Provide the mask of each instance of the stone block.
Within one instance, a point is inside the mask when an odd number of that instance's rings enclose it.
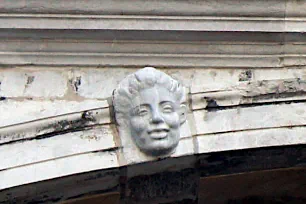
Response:
[[[289,69],[195,69],[192,81],[191,88],[191,93],[203,93],[210,92],[225,91],[234,90],[238,88],[241,83],[258,81],[267,80],[281,80],[299,78],[306,78],[306,74],[305,69],[293,68]]]
[[[26,165],[32,165],[33,163],[42,162],[48,160],[54,160],[58,158],[71,156],[79,154],[82,154],[94,151],[100,151],[110,149],[116,147],[113,137],[113,133],[111,128],[107,125],[102,125],[89,130],[74,132],[67,133],[35,140],[27,140],[23,142],[19,142],[8,144],[2,145],[0,149],[0,155],[3,155],[1,164],[0,165],[0,171],[9,168],[15,168],[19,166]]]
[[[304,136],[304,133],[306,129],[305,127],[295,127],[293,128],[283,128],[265,129],[226,133],[201,136],[196,137],[198,145],[198,149],[199,153],[217,152],[234,150],[255,148],[277,146],[281,146],[301,144],[306,144],[306,140]]]
[[[127,202],[128,204],[141,203],[169,203],[175,201],[179,201],[185,199],[187,199],[191,201],[197,199],[198,186],[199,176],[195,169],[185,169],[180,171],[167,171],[150,175],[145,175],[139,176],[132,178],[128,181],[128,187]],[[194,202],[187,202],[192,203]]]
[[[86,98],[105,99],[111,97],[113,91],[122,79],[127,75],[136,70],[130,69],[111,68],[107,69],[96,69],[78,70],[74,70],[72,75],[71,84],[77,94],[82,97]]]
[[[67,88],[67,79],[63,73],[55,71],[42,71],[44,70],[36,71],[18,70],[3,70],[0,73],[0,80],[1,84],[0,89],[0,96],[9,98],[14,97],[26,97],[30,98],[34,97],[45,98],[51,98],[62,97],[66,94]]]
[[[27,83],[25,87],[25,89],[24,96],[29,97],[38,97],[49,98],[62,97],[66,94],[67,90],[67,79],[65,75],[63,73],[51,71],[38,71],[40,72],[35,72],[27,74]]]
[[[305,113],[306,103],[293,103],[291,104],[267,105],[251,107],[243,108],[238,108],[222,110],[214,111],[194,111],[195,123],[197,135],[215,133],[228,132],[246,130],[262,129],[266,128],[283,127],[291,127],[305,125],[306,123],[306,111]]]
[[[105,152],[92,152],[65,157],[60,158],[36,163],[29,165],[20,166],[15,168],[9,169],[4,170],[0,172],[0,190],[13,187],[46,180],[62,177],[75,174],[88,172],[92,171],[118,167],[117,154],[113,151],[107,151]]]
[[[9,100],[0,101],[0,113],[1,111],[0,120],[0,126],[6,126],[44,118],[75,112],[80,112],[86,110],[99,108],[108,107],[107,101],[95,100],[73,101],[58,100],[48,101],[39,101],[25,100],[21,101]]]

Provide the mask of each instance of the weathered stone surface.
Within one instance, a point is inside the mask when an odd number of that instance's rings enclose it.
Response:
[[[304,8],[306,8],[306,1],[304,0],[300,1],[286,1],[286,16],[291,17],[306,17],[306,12]]]
[[[306,79],[306,41],[305,28],[306,16],[306,0],[207,0],[203,1],[151,0],[123,0],[119,1],[77,0],[73,2],[54,0],[39,1],[35,0],[3,0],[0,6],[0,154],[0,203],[55,203],[80,199],[110,192],[116,192],[116,202],[139,203],[196,203],[198,170],[205,176],[212,176],[278,168],[305,167],[305,162],[306,87],[302,79]],[[153,157],[143,154],[131,139],[120,139],[113,109],[110,98],[118,83],[127,75],[144,66],[154,66],[181,82],[188,88],[188,101],[192,110],[180,130],[179,144],[170,155]],[[143,119],[133,127],[138,129]],[[266,193],[264,184],[260,191]],[[211,194],[218,200],[218,194]],[[205,189],[209,195],[209,185]],[[150,102],[154,100],[149,93]],[[305,186],[305,180],[299,182]]]
[[[229,90],[223,90],[214,92],[200,93],[192,95],[192,109],[194,110],[208,108],[212,108],[216,109],[218,108],[238,105],[243,104],[263,103],[289,101],[306,100],[306,80],[302,78],[296,78],[294,79],[268,80],[254,81],[250,82],[241,82],[236,86],[229,88]]]
[[[28,140],[0,146],[0,155],[3,155],[0,166],[0,171],[5,169],[12,168],[17,168],[23,165],[31,165],[35,163],[50,160],[55,160],[59,158],[65,157],[97,151],[101,151],[114,148],[116,147],[113,136],[113,132],[109,126],[103,125],[105,126],[100,126],[87,130],[62,134],[55,136],[47,137],[42,139],[32,140]]]
[[[100,194],[104,194],[115,193],[115,196],[118,195],[119,187],[119,182],[120,170],[112,168],[114,169],[104,169],[97,171],[86,172],[86,173],[67,176],[34,183],[27,185],[20,186],[17,188],[13,188],[2,190],[0,193],[0,204],[11,203],[19,203],[23,204],[32,203],[51,203],[58,202],[62,203],[65,201],[70,200],[68,201],[76,200],[92,196],[94,197]]]
[[[277,128],[272,129],[268,129],[250,130],[246,131],[225,133],[201,136],[196,137],[198,148],[199,153],[218,152],[233,150],[246,149],[275,146],[281,146],[297,144],[306,144],[306,138],[304,137],[305,127],[283,128]]]
[[[189,155],[195,154],[196,150],[197,151],[195,146],[194,145],[194,139],[191,137],[187,138],[182,138],[179,143],[175,151],[171,157],[179,157]]]
[[[0,73],[0,80],[1,84],[0,91],[0,96],[5,97],[31,97],[50,98],[63,97],[67,90],[67,77],[63,73],[54,71],[39,71],[15,70],[10,71],[6,70],[2,70]]]
[[[66,202],[61,202],[64,204],[75,204],[90,203],[94,204],[98,203],[109,204],[120,204],[120,193],[104,193],[106,194],[95,195],[91,196],[93,195],[86,196],[76,199],[67,200]]]
[[[111,14],[116,15],[129,15],[133,14],[142,15],[177,15],[214,16],[226,16],[232,14],[232,16],[247,16],[262,17],[266,16],[277,17],[283,17],[286,10],[286,2],[278,0],[264,1],[265,0],[255,1],[251,1],[249,0],[242,4],[239,0],[232,0],[229,2],[226,0],[222,0],[217,2],[213,0],[209,0],[204,2],[194,2],[182,1],[178,2],[174,0],[170,0],[166,2],[162,0],[153,1],[147,0],[143,1],[137,0],[132,4],[127,0],[121,2],[111,1],[102,2],[98,0],[90,0],[86,2],[81,0],[77,0],[73,3],[69,2],[58,2],[54,3],[52,0],[48,0],[41,2],[37,2],[34,0],[29,0],[26,5],[22,0],[16,0],[14,3],[8,0],[4,0],[0,11],[3,13],[41,13],[52,14],[50,13],[58,14],[62,13],[73,14],[102,14],[107,15]],[[298,2],[292,1],[291,5],[299,5]]]
[[[24,73],[16,72],[7,72],[9,71],[3,72],[3,70],[0,74],[1,87],[0,91],[1,97],[16,97],[23,96],[27,79]]]
[[[199,203],[210,203],[219,204],[223,203],[234,204],[240,203],[255,204],[261,203],[296,204],[302,204],[306,202],[305,195],[306,186],[304,185],[306,181],[305,178],[306,168],[289,168],[287,169],[278,169],[266,171],[255,171],[251,172],[228,175],[214,176],[201,178],[199,186]],[[233,157],[232,165],[240,165],[237,164],[243,160]],[[255,155],[261,159],[264,158],[259,155]],[[282,158],[273,158],[277,160]],[[235,186],[230,189],[229,186]],[[223,157],[222,159],[228,159]],[[230,163],[230,160],[226,161]]]
[[[267,80],[282,80],[291,79],[306,78],[306,73],[305,69],[293,68],[289,69],[208,69],[204,70],[196,69],[193,78],[191,88],[191,93],[195,93],[214,92],[219,91],[234,90],[239,87],[241,83],[245,85],[245,82],[253,82]]]
[[[166,155],[167,156],[154,157],[147,155],[146,155],[140,151],[138,149],[132,140],[126,141],[124,141],[125,147],[121,150],[119,155],[120,165],[132,165],[132,164],[145,162],[154,161],[161,159],[163,159],[169,157],[173,157],[173,158],[185,156],[194,154],[196,149],[195,150],[194,142],[192,137],[187,137],[189,138],[181,138],[178,145],[175,150],[170,156]]]
[[[105,99],[111,96],[113,91],[117,86],[117,85],[125,76],[134,71],[133,69],[114,69],[111,68],[107,69],[99,69],[79,70],[75,70],[73,73],[72,84],[76,93],[80,96],[86,98]]]
[[[203,177],[221,175],[226,175],[238,173],[259,171],[276,169],[289,168],[306,168],[306,145],[291,145],[289,146],[258,148],[247,149],[241,150],[216,152],[204,154],[199,156],[199,167],[201,172],[201,176]]]
[[[306,105],[305,103],[294,103],[290,104],[277,104],[258,106],[243,108],[238,108],[222,110],[214,111],[195,111],[194,113],[196,129],[198,135],[205,134],[246,130],[262,129],[267,128],[288,127],[301,126],[306,124],[306,115],[305,111]]]
[[[26,165],[1,171],[0,176],[1,183],[0,184],[0,190],[12,187],[35,182],[56,178],[70,175],[74,174],[87,172],[102,169],[106,169],[111,168],[118,167],[117,156],[113,150],[108,152],[93,152],[75,155],[51,160],[47,160],[43,162],[34,163],[30,165]],[[40,154],[40,152],[36,152],[36,154]]]
[[[236,31],[245,32],[249,31],[252,32],[304,32],[305,28],[303,26],[305,22],[303,19],[288,18],[280,17],[276,18],[258,17],[233,17],[228,15],[226,16],[195,16],[191,15],[187,16],[162,16],[122,15],[118,16],[102,15],[96,16],[95,18],[81,15],[69,15],[69,18],[63,18],[68,16],[61,14],[56,15],[48,14],[40,14],[39,16],[34,14],[28,14],[25,18],[23,14],[15,15],[2,15],[0,19],[0,28],[5,29],[9,29],[13,28],[20,29],[77,29],[106,30],[125,30],[129,31],[134,30],[150,30],[158,31],[162,30],[169,31],[225,31],[232,32]],[[23,17],[23,21],[20,21],[20,17]],[[51,15],[54,18],[50,18]]]
[[[4,100],[0,102],[0,127],[3,126],[13,125],[18,123],[22,123],[26,122],[40,119],[64,114],[76,112],[80,112],[86,110],[99,108],[108,107],[107,101],[95,100],[74,101],[56,100],[50,101],[52,100],[39,101],[25,100],[21,101],[11,100]]]
[[[129,204],[136,203],[156,203],[157,201],[165,203],[186,199],[195,200],[197,199],[198,183],[199,178],[196,171],[193,169],[186,169],[179,172],[171,171],[150,175],[145,175],[132,178],[128,182],[128,190],[127,199]]]
[[[41,66],[57,71],[52,67],[66,65],[65,68],[86,67],[86,69],[90,66],[108,68],[112,67],[117,68],[129,67],[130,68],[152,66],[163,68],[212,68],[228,68],[232,69],[243,68],[250,69],[266,67],[267,68],[287,68],[295,66],[305,66],[305,36],[292,33],[254,33],[250,36],[245,32],[191,32],[171,31],[165,32],[160,30],[156,31],[131,31],[127,32],[98,30],[79,30],[77,33],[72,30],[66,30],[62,32],[58,30],[40,30],[38,31],[18,29],[17,30],[0,33],[0,35],[3,39],[12,38],[15,40],[2,40],[0,46],[4,47],[0,55],[0,60],[2,64],[15,65],[33,64],[37,66]],[[214,21],[216,19],[207,18],[202,20]],[[29,38],[36,38],[32,41],[27,40]],[[232,18],[228,21],[235,21]],[[66,39],[70,38],[75,40]]]
[[[63,134],[67,132],[72,132],[80,130],[99,125],[104,125],[110,123],[109,109],[105,108],[103,109],[96,109],[80,112],[67,114],[39,120],[32,121],[25,123],[3,127],[4,128],[0,128],[0,144],[9,143],[15,142],[23,140],[28,140],[39,139],[47,137],[51,135],[58,135]]]

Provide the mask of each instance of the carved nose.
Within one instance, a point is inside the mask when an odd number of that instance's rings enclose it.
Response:
[[[160,123],[164,121],[159,111],[157,110],[156,110],[152,112],[152,122],[155,123]]]

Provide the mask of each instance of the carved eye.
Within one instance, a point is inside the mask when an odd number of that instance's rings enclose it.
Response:
[[[144,109],[140,109],[137,114],[140,116],[144,116],[148,114],[148,110]]]
[[[168,104],[167,104],[163,106],[163,112],[166,113],[170,113],[174,111],[172,106]]]

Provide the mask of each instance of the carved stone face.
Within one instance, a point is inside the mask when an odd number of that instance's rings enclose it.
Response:
[[[142,153],[152,156],[157,156],[168,155],[173,152],[179,142],[180,136],[180,127],[186,120],[186,114],[187,110],[185,94],[185,89],[179,82],[168,75],[151,67],[146,67],[135,72],[129,75],[120,82],[117,89],[113,91],[113,103],[116,120],[124,151],[128,149],[134,150],[135,144]]]
[[[166,154],[172,151],[178,144],[180,135],[179,130],[181,124],[179,111],[180,107],[180,103],[175,100],[175,96],[166,88],[159,86],[156,86],[141,90],[137,96],[131,100],[131,107],[129,120],[131,132],[131,135],[138,147],[144,152],[154,155]]]

